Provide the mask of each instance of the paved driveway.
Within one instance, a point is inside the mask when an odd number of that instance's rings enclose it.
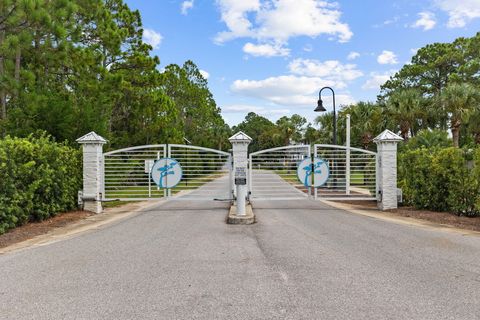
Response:
[[[136,216],[99,230],[95,230],[73,238],[48,245],[0,256],[0,319],[7,319],[479,319],[480,312],[480,238],[401,225],[347,213],[309,200],[290,201],[258,201],[254,203],[258,223],[250,226],[231,226],[224,223],[227,212],[227,203],[210,201],[173,201],[151,208]]]

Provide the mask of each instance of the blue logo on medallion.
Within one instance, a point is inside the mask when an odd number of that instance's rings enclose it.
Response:
[[[178,161],[174,159],[170,158],[163,158],[156,161],[151,170],[151,176],[154,182],[161,188],[172,188],[176,186],[180,181],[182,177],[182,169]]]

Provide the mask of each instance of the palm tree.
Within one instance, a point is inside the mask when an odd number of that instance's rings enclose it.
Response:
[[[379,105],[371,102],[358,102],[357,104],[346,107],[342,109],[341,114],[342,115],[350,114],[351,118],[351,133],[353,145],[360,144],[364,149],[368,149],[376,134],[380,133],[380,132],[385,125],[383,122],[383,118],[382,111]]]
[[[410,88],[394,91],[387,101],[386,110],[387,115],[392,118],[392,119],[398,127],[401,136],[406,141],[412,133],[412,129],[419,118],[421,118],[424,114],[422,109],[423,101],[423,97],[419,90],[412,88]]]
[[[446,148],[452,144],[451,140],[448,136],[448,132],[444,130],[438,129],[423,129],[425,130],[420,130],[416,136],[409,140],[408,144],[405,144],[405,147],[409,149],[416,149],[424,147],[430,149],[439,147],[440,148]]]
[[[318,133],[318,137],[317,142],[321,143],[330,144],[332,143],[333,131],[333,112],[327,112],[320,115],[315,118],[314,123],[319,126]]]
[[[447,86],[440,95],[440,101],[444,106],[449,115],[450,121],[450,127],[452,134],[453,143],[454,147],[459,147],[459,140],[460,130],[463,123],[468,121],[468,119],[474,110],[478,108],[479,98],[479,94],[475,88],[471,85],[466,83],[457,84],[456,82]]]

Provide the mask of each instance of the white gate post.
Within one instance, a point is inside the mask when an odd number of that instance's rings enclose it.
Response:
[[[93,131],[76,140],[76,141],[83,146],[83,193],[82,197],[84,206],[83,205],[84,210],[93,212],[98,214],[102,212],[102,206],[101,201],[104,197],[104,174],[103,151],[103,146],[107,141]]]
[[[377,205],[380,210],[396,209],[398,205],[397,196],[397,146],[398,142],[403,140],[402,138],[389,130],[385,130],[373,140],[377,145]]]
[[[245,216],[246,214],[247,181],[248,173],[247,175],[248,157],[248,146],[252,140],[249,136],[244,133],[240,131],[228,139],[232,145],[233,155],[233,168],[236,190],[236,198],[237,216]]]

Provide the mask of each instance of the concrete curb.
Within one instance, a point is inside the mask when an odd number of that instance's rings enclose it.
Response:
[[[246,215],[244,216],[237,216],[237,206],[232,204],[229,211],[227,218],[227,224],[242,225],[247,225],[255,223],[255,216],[253,212],[251,204],[248,204],[246,208]]]
[[[139,214],[143,210],[167,201],[162,199],[158,201],[152,201],[131,203],[118,207],[104,209],[104,213],[93,215],[87,218],[66,226],[54,229],[47,233],[0,249],[0,255],[18,251],[20,250],[42,246],[50,244],[70,238],[94,230],[99,229],[105,226],[121,221]]]
[[[360,209],[348,204],[325,200],[319,200],[329,206],[334,208],[343,210],[353,214],[361,215],[394,223],[418,227],[431,230],[442,231],[464,235],[476,236],[480,236],[480,232],[471,230],[458,228],[451,226],[443,224],[435,223],[423,220],[407,217],[389,215],[386,213],[373,209]]]

